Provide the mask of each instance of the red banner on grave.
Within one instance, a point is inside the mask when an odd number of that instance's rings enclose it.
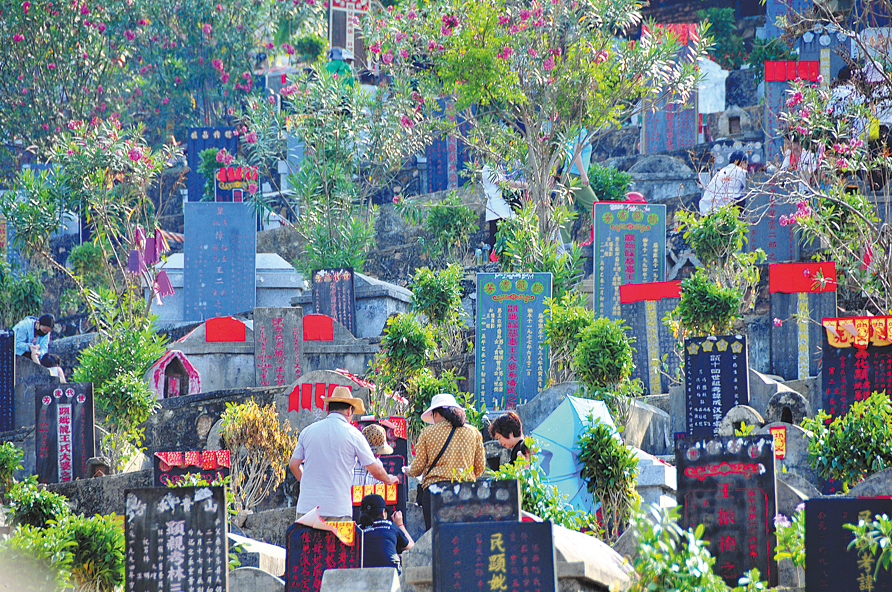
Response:
[[[631,303],[643,301],[655,301],[667,298],[680,298],[680,285],[680,281],[657,282],[633,284],[625,284],[620,286],[620,299],[621,303]]]
[[[823,263],[778,263],[769,265],[769,293],[812,293],[835,292],[837,287],[837,274],[835,262],[825,262]]]

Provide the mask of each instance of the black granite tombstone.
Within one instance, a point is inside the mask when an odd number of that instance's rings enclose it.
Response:
[[[517,273],[501,274],[481,273],[476,276],[477,288],[476,346],[475,350],[477,403],[485,402],[489,409],[511,409],[532,399],[547,383],[549,367],[549,347],[545,341],[546,301],[552,295],[552,275],[548,273]]]
[[[742,335],[685,338],[685,391],[686,399],[687,435],[692,437],[707,438],[715,435],[724,416],[733,406],[749,403],[748,360],[746,337]]]
[[[774,558],[775,539],[773,519],[776,514],[776,493],[772,436],[685,438],[676,441],[675,448],[678,483],[677,499],[682,508],[680,524],[684,529],[704,525],[703,538],[709,542],[710,553],[717,559],[712,569],[730,585],[736,586],[740,577],[753,568],[758,568],[762,578],[767,579],[771,588],[778,584],[777,564]]]
[[[876,515],[892,514],[892,498],[853,498],[829,497],[812,499],[805,501],[806,592],[835,592],[845,590],[869,590],[873,592],[892,592],[892,573],[885,569],[880,569],[875,580],[876,558],[868,554],[859,553],[857,549],[847,549],[853,538],[852,532],[844,528],[844,524],[857,524],[862,518],[866,521],[873,520]]]
[[[435,527],[433,533],[433,592],[496,590],[519,592],[553,592],[557,590],[557,574],[551,522],[492,522],[467,524],[441,524]]]
[[[773,321],[771,327],[771,372],[787,380],[795,380],[817,375],[820,369],[820,349],[823,338],[822,319],[836,316],[836,267],[833,262],[823,263],[794,263],[769,265],[769,287],[770,315]]]
[[[201,200],[204,195],[206,179],[199,171],[200,157],[200,151],[210,148],[226,149],[229,154],[235,155],[238,150],[238,134],[235,127],[222,127],[206,128],[189,128],[186,145],[188,165],[187,182],[188,200],[196,202]]]
[[[459,482],[430,485],[432,524],[502,521],[518,521],[520,517],[520,488],[518,480],[482,480],[474,482]]]
[[[627,284],[620,287],[622,318],[627,320],[631,328],[630,335],[635,339],[634,368],[632,378],[641,379],[646,394],[656,395],[668,392],[670,377],[674,377],[679,373],[680,363],[680,353],[676,347],[677,341],[670,328],[661,320],[678,305],[680,294],[680,281],[639,284]]]
[[[222,592],[228,591],[228,576],[227,505],[224,487],[184,487],[129,489],[125,491],[125,589],[135,592],[185,592],[199,590]]]
[[[361,548],[360,541],[360,532],[353,522],[335,523],[337,527],[344,526],[342,532],[346,532],[348,537],[352,534],[351,545],[346,545],[332,532],[310,528],[296,523],[289,527],[286,536],[286,557],[285,588],[286,592],[319,592],[324,571],[330,569],[358,568],[360,564]]]
[[[92,383],[69,383],[58,385],[38,385],[35,390],[36,427],[35,444],[36,464],[38,481],[42,483],[67,482],[87,477],[87,460],[96,456],[93,387]]]
[[[255,305],[256,215],[251,205],[244,203],[190,203],[184,204],[185,233],[184,262],[184,319],[191,321],[202,321],[210,318],[235,314],[253,309]]]
[[[867,399],[874,392],[883,392],[892,396],[892,338],[892,316],[876,316],[872,317],[823,318],[822,381],[822,409],[832,416],[844,415],[856,401]]]
[[[666,220],[666,206],[636,203],[596,202],[593,207],[593,302],[596,315],[616,319],[621,317],[620,287],[624,284],[662,282],[665,274]]]
[[[0,331],[0,432],[8,431],[15,429],[14,413],[15,401],[15,362],[14,331]]]
[[[313,270],[312,275],[312,300],[315,313],[329,316],[342,324],[353,336],[357,335],[355,294],[354,285],[355,276],[353,268],[342,268]]]

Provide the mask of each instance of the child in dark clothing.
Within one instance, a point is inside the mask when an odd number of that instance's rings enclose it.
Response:
[[[399,554],[415,545],[404,525],[402,513],[398,511],[394,512],[392,523],[387,517],[385,501],[380,495],[371,494],[364,497],[361,503],[361,514],[359,520],[359,526],[362,532],[363,567],[395,567],[400,573],[400,561]]]

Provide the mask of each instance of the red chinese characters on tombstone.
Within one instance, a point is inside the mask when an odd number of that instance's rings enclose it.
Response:
[[[515,409],[518,401],[517,393],[518,377],[518,352],[520,320],[519,305],[507,305],[507,326],[508,364],[507,362],[508,375],[506,385],[506,409]]]
[[[864,349],[859,349],[854,356],[855,359],[853,376],[854,382],[854,396],[856,401],[867,399],[871,393],[871,383],[869,377],[870,364],[868,351]]]
[[[623,277],[626,283],[635,282],[636,254],[635,236],[630,233],[624,235]]]
[[[286,384],[284,372],[284,327],[282,318],[273,318],[271,321],[273,328],[275,343],[274,352],[273,356],[275,361],[275,381],[276,386],[280,386]]]
[[[57,407],[58,451],[58,472],[59,482],[67,482],[71,481],[73,477],[72,462],[71,429],[71,404],[59,404]]]
[[[260,378],[260,386],[270,386],[268,374],[267,370],[273,367],[270,361],[273,358],[267,352],[267,344],[266,327],[262,324],[259,328],[259,332],[260,354],[257,361],[258,367],[261,371]]]
[[[296,327],[292,331],[292,335],[295,354],[295,361],[294,366],[295,378],[299,379],[302,375],[302,370],[300,364],[300,347],[302,339],[302,330]]]

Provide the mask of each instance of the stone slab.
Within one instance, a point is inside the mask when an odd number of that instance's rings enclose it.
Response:
[[[229,572],[229,592],[284,592],[285,586],[284,580],[256,567],[241,567]]]
[[[242,545],[243,549],[237,556],[243,567],[250,567],[257,568],[269,574],[284,574],[286,562],[286,548],[230,533],[228,533],[231,548],[235,544]],[[230,581],[230,590],[232,586]]]
[[[377,567],[375,568],[347,569],[332,569],[324,571],[320,592],[400,592],[401,588],[397,570],[391,567]]]

